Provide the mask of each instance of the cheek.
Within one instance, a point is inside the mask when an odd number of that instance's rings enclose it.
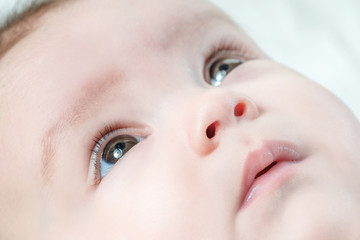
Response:
[[[0,159],[0,204],[1,208],[0,221],[0,238],[8,239],[6,234],[11,234],[8,236],[18,236],[14,238],[24,239],[29,237],[35,239],[40,238],[34,234],[42,231],[42,220],[39,213],[47,212],[43,204],[44,194],[42,190],[41,161],[31,139],[23,138],[17,138],[23,134],[16,131],[9,131],[12,133],[8,135],[6,130],[1,137],[7,141],[0,141],[0,150],[1,154]],[[13,240],[13,237],[8,238]]]
[[[288,206],[282,216],[281,223],[282,228],[278,230],[279,235],[294,236],[299,236],[295,239],[342,239],[346,235],[344,230],[348,228],[350,219],[346,212],[343,211],[344,204],[339,198],[328,192],[319,190],[320,191],[304,191],[294,197],[292,202]],[[343,220],[348,219],[347,222]]]
[[[186,157],[186,153],[180,154],[178,144],[172,143],[166,147],[160,144],[165,141],[150,137],[134,151],[129,153],[122,163],[113,168],[100,184],[95,192],[93,206],[95,219],[102,219],[96,225],[100,228],[108,231],[117,231],[122,232],[122,236],[127,236],[131,239],[207,239],[196,234],[209,233],[209,227],[215,231],[219,230],[218,224],[223,225],[229,220],[224,218],[224,207],[214,204],[214,196],[209,195],[210,190],[198,177],[200,169],[194,168],[194,164],[188,164],[200,159],[190,159]]]

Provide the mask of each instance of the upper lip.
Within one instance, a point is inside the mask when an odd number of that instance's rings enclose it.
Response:
[[[297,162],[302,158],[297,148],[294,144],[288,142],[282,141],[267,141],[263,143],[262,147],[256,150],[249,153],[244,166],[242,183],[241,200],[242,204],[245,200],[245,198],[251,187],[255,179],[271,168],[271,167],[280,162],[286,161]]]

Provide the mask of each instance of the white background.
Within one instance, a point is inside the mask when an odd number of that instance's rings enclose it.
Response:
[[[360,119],[360,6],[360,0],[210,0],[233,17],[239,24],[258,44],[270,57],[279,62],[289,66],[321,84],[332,91],[350,107]],[[7,13],[13,8],[20,9],[23,3],[27,3],[32,0],[0,0],[0,23],[4,19]]]

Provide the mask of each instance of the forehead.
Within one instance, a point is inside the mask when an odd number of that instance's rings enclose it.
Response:
[[[6,63],[11,66],[11,64],[18,66],[22,64],[28,65],[28,60],[32,58],[32,65],[36,64],[32,56],[37,55],[39,60],[45,53],[47,59],[50,55],[58,59],[74,53],[85,56],[89,54],[102,53],[108,57],[108,52],[122,53],[122,59],[127,59],[126,54],[131,54],[131,58],[137,53],[141,54],[145,52],[158,53],[180,44],[184,45],[184,39],[193,39],[197,36],[203,37],[202,31],[209,31],[204,27],[220,20],[232,26],[236,26],[226,15],[208,2],[201,0],[188,1],[172,0],[148,0],[145,7],[144,1],[136,0],[131,1],[103,0],[77,0],[51,11],[45,16],[37,29],[13,49]],[[202,44],[198,37],[197,44]]]
[[[232,23],[227,16],[206,1],[200,0],[189,1],[169,0],[154,0],[146,1],[146,6],[144,1],[117,1],[111,0],[99,1],[94,0],[90,1],[82,1],[76,6],[74,6],[73,13],[67,13],[73,16],[72,22],[81,25],[89,26],[90,22],[94,35],[98,31],[106,37],[107,34],[117,33],[121,33],[121,39],[117,40],[125,44],[127,40],[132,43],[142,40],[140,44],[146,48],[166,48],[169,43],[168,39],[172,39],[171,43],[174,44],[177,38],[186,36],[191,37],[193,32],[199,32],[205,27],[203,26],[209,24],[216,19],[221,19]]]
[[[212,21],[221,20],[231,24],[234,24],[225,14],[206,1],[200,0],[188,1],[170,0],[166,1],[162,0],[148,0],[145,7],[144,1],[124,1],[106,0],[102,1],[90,0],[77,0],[49,12],[37,28],[29,35],[36,37],[24,39],[29,43],[22,44],[22,47],[31,45],[32,51],[36,51],[36,43],[30,42],[36,38],[44,43],[59,40],[59,41],[75,39],[76,37],[82,37],[81,41],[89,40],[96,36],[97,38],[102,37],[104,42],[97,41],[100,44],[110,40],[117,35],[122,37],[116,40],[124,46],[127,41],[131,43],[142,40],[141,45],[145,48],[167,47],[169,38],[175,39],[179,36],[191,38],[193,32],[201,32],[204,25],[211,24]]]
[[[149,37],[155,33],[161,33],[165,35],[172,35],[181,33],[179,26],[183,26],[189,28],[202,24],[209,22],[214,18],[221,18],[231,22],[225,14],[206,1],[200,0],[189,1],[169,0],[149,0],[145,2],[137,0],[133,1],[124,1],[106,0],[102,1],[92,0],[82,0],[78,1],[74,1],[72,5],[65,9],[67,11],[59,11],[57,18],[49,23],[52,27],[61,26],[66,29],[70,30],[84,23],[87,28],[92,28],[93,32],[103,29],[114,31],[119,31],[129,33],[129,37],[138,33],[147,34]],[[159,31],[160,29],[167,31]]]

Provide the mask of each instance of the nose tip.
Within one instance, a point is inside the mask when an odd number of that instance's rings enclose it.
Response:
[[[189,111],[192,116],[187,119],[192,119],[188,126],[189,126],[188,131],[189,141],[194,151],[200,155],[205,155],[210,153],[216,149],[221,140],[220,136],[222,131],[228,128],[226,127],[240,125],[242,121],[252,120],[258,117],[259,113],[258,107],[253,100],[246,96],[232,93],[227,91],[221,91],[214,93],[206,93],[198,97],[193,101],[191,103],[191,111]]]

